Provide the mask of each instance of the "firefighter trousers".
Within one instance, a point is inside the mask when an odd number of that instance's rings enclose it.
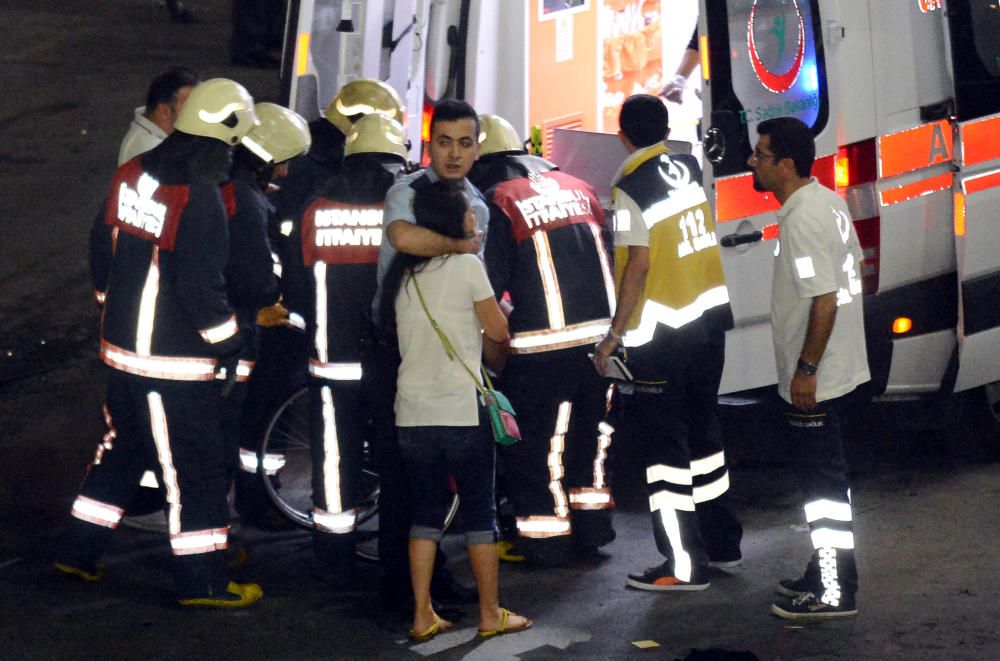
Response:
[[[643,448],[654,535],[658,551],[670,562],[676,578],[690,582],[702,582],[708,560],[736,560],[741,558],[742,526],[728,501],[729,478],[717,408],[719,387],[724,363],[725,332],[695,329],[685,334],[661,327],[654,336],[653,341],[631,355],[629,362],[636,380],[635,392],[626,408],[631,430],[638,435]]]
[[[314,549],[320,561],[334,571],[349,572],[353,561],[357,508],[363,498],[359,477],[362,466],[367,423],[367,408],[364,404],[359,381],[338,381],[310,378],[310,443],[313,473],[312,477],[313,497]]]
[[[226,588],[225,563],[222,552],[227,546],[229,514],[225,448],[220,426],[219,386],[214,382],[184,382],[144,378],[113,370],[110,376],[104,413],[107,427],[71,512],[73,519],[57,553],[60,561],[87,569],[94,567],[128,504],[139,487],[140,477],[149,465],[155,465],[155,475],[166,491],[169,538],[174,558],[175,581],[180,599]]]
[[[501,389],[510,400],[516,412],[522,440],[514,445],[502,448],[501,457],[508,489],[507,496],[513,506],[518,534],[526,550],[545,546],[566,549],[568,538],[576,545],[595,548],[611,541],[614,537],[610,513],[614,506],[609,479],[607,459],[614,429],[608,421],[613,392],[608,381],[597,374],[589,357],[590,345],[546,352],[511,356],[504,369]]]
[[[844,597],[852,602],[858,587],[858,579],[854,550],[853,520],[850,494],[849,473],[842,446],[841,415],[853,396],[849,394],[835,399],[819,402],[814,409],[807,411],[798,410],[786,402],[782,402],[784,418],[787,424],[794,455],[794,465],[800,486],[806,495],[804,510],[809,527],[814,553],[806,571],[806,576],[820,600],[836,605]]]

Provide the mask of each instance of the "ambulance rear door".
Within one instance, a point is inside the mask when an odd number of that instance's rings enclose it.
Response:
[[[778,116],[796,116],[812,128],[817,144],[817,160],[814,172],[822,182],[832,188],[837,141],[830,119],[831,96],[828,89],[820,2],[816,0],[702,0],[700,26],[703,75],[707,76],[703,97],[705,112],[705,183],[712,200],[736,326],[727,336],[726,366],[721,387],[723,393],[750,389],[775,383],[776,378],[770,321],[770,291],[777,230],[774,212],[780,206],[772,195],[755,192],[747,160],[757,139],[756,127],[761,121]]]
[[[308,120],[318,118],[340,88],[349,81],[363,77],[385,81],[395,89],[405,103],[407,132],[413,145],[419,150],[424,91],[424,53],[431,0],[291,0],[288,4],[284,51],[281,74],[283,102]]]
[[[1000,8],[995,0],[948,0],[944,7],[948,23],[948,44],[954,81],[957,148],[955,152],[956,177],[954,227],[959,289],[959,362],[954,391],[961,391],[1000,380]],[[935,3],[927,0],[928,11],[938,10]]]

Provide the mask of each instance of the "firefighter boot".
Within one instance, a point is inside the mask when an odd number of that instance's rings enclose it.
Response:
[[[572,533],[572,539],[578,550],[584,553],[593,553],[599,548],[611,543],[617,537],[612,525],[612,514],[610,510],[579,510],[573,512]]]
[[[185,556],[173,556],[173,566],[178,603],[187,607],[218,608],[244,608],[258,601],[264,595],[259,585],[252,583],[241,584],[229,581],[226,577],[226,561],[222,550]]]
[[[99,581],[104,573],[104,568],[98,561],[109,540],[113,529],[86,522],[72,517],[60,542],[54,563],[54,567],[63,574],[81,579],[90,583]]]
[[[336,590],[349,590],[357,587],[358,583],[355,568],[356,536],[355,532],[338,534],[324,532],[314,529],[312,537],[313,547],[316,562],[315,575],[324,583]]]

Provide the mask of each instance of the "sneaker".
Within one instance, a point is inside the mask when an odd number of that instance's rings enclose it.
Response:
[[[640,574],[629,574],[626,582],[628,586],[638,589],[652,591],[699,591],[707,589],[710,584],[707,580],[697,580],[689,582],[683,581],[673,575],[673,569],[665,562]]]
[[[178,603],[183,606],[211,608],[244,608],[260,600],[263,595],[261,587],[254,583],[241,583],[229,582],[225,591],[218,594],[210,594],[202,597],[178,599]]]
[[[91,583],[99,581],[104,576],[104,565],[96,564],[93,568],[84,568],[60,562],[55,562],[53,566],[58,571],[65,575],[79,578],[86,582]]]
[[[780,617],[791,620],[810,621],[839,618],[854,617],[858,612],[852,599],[845,599],[837,606],[830,605],[822,601],[812,592],[808,592],[790,601],[772,604],[771,612]]]
[[[777,594],[794,599],[816,591],[816,588],[805,576],[797,579],[781,579],[776,590]]]

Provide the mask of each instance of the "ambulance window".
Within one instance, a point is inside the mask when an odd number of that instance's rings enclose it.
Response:
[[[995,0],[966,0],[949,3],[948,17],[951,39],[956,98],[956,109],[959,120],[966,120],[1000,112],[1000,8]]]
[[[828,114],[826,78],[818,0],[773,0],[766,2],[751,0],[708,0],[706,4],[708,21],[712,94],[712,123],[724,134],[727,155],[713,168],[717,176],[745,171],[751,145],[756,139],[756,127],[761,121],[780,116],[794,116],[805,122],[816,135],[826,126]]]

